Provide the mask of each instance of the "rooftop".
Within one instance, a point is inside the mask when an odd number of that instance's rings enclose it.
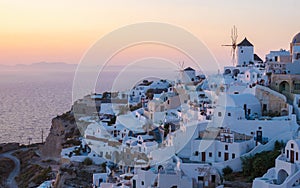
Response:
[[[245,37],[243,41],[238,44],[237,46],[253,46],[253,44],[252,44],[248,41],[246,37]]]

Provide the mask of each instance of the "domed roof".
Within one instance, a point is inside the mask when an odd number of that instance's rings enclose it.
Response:
[[[218,103],[219,106],[228,107],[238,107],[243,108],[243,104],[244,104],[246,100],[249,106],[253,106],[256,105],[260,106],[260,103],[258,99],[253,95],[248,93],[243,93],[245,94],[224,94],[219,96]]]
[[[300,43],[300,32],[294,36],[292,40],[292,43]]]

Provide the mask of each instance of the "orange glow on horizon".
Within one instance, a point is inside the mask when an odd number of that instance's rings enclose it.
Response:
[[[300,31],[300,24],[294,20],[300,17],[300,12],[296,9],[300,6],[300,1],[290,0],[285,1],[271,0],[262,1],[256,0],[247,2],[235,0],[229,1],[218,1],[220,0],[182,2],[169,0],[162,2],[143,2],[136,0],[130,0],[125,2],[118,0],[107,2],[93,0],[86,2],[75,0],[41,2],[37,0],[20,1],[14,0],[5,0],[0,2],[0,64],[7,64],[12,65],[21,63],[28,64],[44,61],[56,61],[77,64],[89,47],[104,35],[115,29],[125,25],[139,22],[152,21],[168,23],[183,27],[192,33],[205,43],[222,65],[230,64],[230,50],[220,45],[230,43],[230,29],[235,24],[238,29],[239,41],[246,37],[254,44],[256,52],[264,59],[265,54],[272,50],[277,50],[281,48],[288,48],[290,41],[294,34]]]

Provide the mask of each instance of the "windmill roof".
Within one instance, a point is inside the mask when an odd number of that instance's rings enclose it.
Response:
[[[194,69],[190,67],[188,67],[183,70],[185,71],[194,71]]]
[[[245,39],[236,46],[253,46],[253,44],[252,44],[248,41],[246,37],[245,38]]]

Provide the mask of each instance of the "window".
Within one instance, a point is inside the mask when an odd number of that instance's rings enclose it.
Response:
[[[204,177],[202,176],[198,176],[198,181],[204,181]]]
[[[288,159],[289,157],[289,150],[286,150],[286,155]]]
[[[232,159],[235,159],[235,153],[232,153]]]
[[[136,188],[136,180],[133,180],[133,188]]]
[[[243,50],[241,50],[241,53],[243,53]]]
[[[225,145],[225,150],[228,150],[228,145]]]
[[[209,157],[212,157],[212,152],[209,152]]]
[[[141,185],[144,185],[144,181],[141,181]]]
[[[231,116],[231,113],[228,113],[228,116]]]
[[[294,144],[292,142],[291,144],[291,148],[294,148]]]
[[[263,104],[263,109],[261,110],[266,111],[267,111],[267,104]]]
[[[218,157],[221,157],[221,152],[218,152]]]
[[[222,113],[220,112],[218,112],[218,116],[221,117],[222,115]]]
[[[294,90],[300,90],[300,83],[295,83],[294,86]]]
[[[296,159],[298,162],[298,152],[296,152]]]

